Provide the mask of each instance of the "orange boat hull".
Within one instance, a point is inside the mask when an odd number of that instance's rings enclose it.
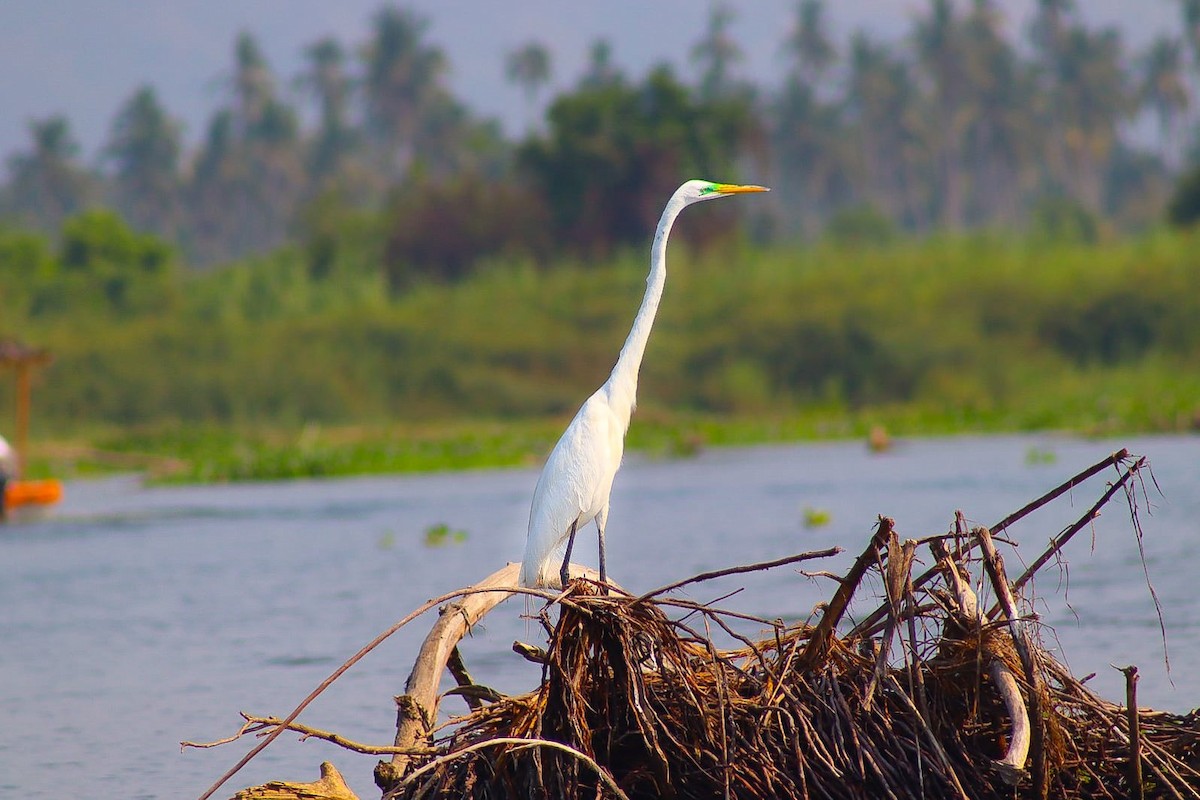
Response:
[[[62,498],[63,490],[61,482],[53,478],[43,480],[26,480],[10,481],[6,487],[4,500],[5,506],[10,508],[27,505],[44,505],[58,502]]]

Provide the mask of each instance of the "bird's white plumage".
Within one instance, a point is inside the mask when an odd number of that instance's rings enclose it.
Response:
[[[635,403],[638,373],[665,282],[666,266],[666,245],[672,225],[681,210],[692,203],[738,193],[766,191],[763,187],[720,184],[694,179],[683,184],[670,198],[660,219],[651,252],[651,264],[645,296],[613,370],[605,384],[584,402],[547,459],[534,493],[520,578],[521,586],[554,586],[560,584],[559,569],[569,537],[594,519],[601,538],[601,573],[604,578],[603,541],[612,485],[622,459],[624,438]]]
[[[600,527],[606,522],[611,487],[621,461],[623,450],[624,426],[614,413],[608,400],[606,390],[602,387],[583,404],[549,456],[535,489],[520,582],[525,586],[552,586],[559,582],[558,569],[573,521],[578,529],[595,520]]]

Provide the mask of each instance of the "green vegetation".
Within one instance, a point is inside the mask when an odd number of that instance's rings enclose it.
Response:
[[[1088,27],[1072,2],[1037,2],[1024,42],[1004,27],[993,3],[931,1],[902,42],[878,42],[860,31],[841,44],[828,37],[822,2],[802,0],[781,42],[788,61],[781,86],[753,87],[738,79],[733,7],[717,2],[691,57],[700,80],[690,86],[665,64],[631,77],[613,63],[611,46],[598,40],[579,82],[554,98],[521,142],[507,141],[496,122],[477,119],[449,92],[447,59],[416,12],[387,5],[374,16],[366,42],[349,47],[329,37],[310,45],[298,83],[315,114],[293,108],[251,33],[237,37],[228,87],[197,153],[184,154],[179,127],[150,88],[137,89],[115,117],[102,168],[82,165],[65,117],[33,122],[31,151],[10,156],[0,206],[0,333],[50,348],[57,358],[36,391],[34,470],[62,475],[135,468],[171,480],[238,480],[538,463],[574,409],[608,375],[644,288],[647,240],[665,198],[686,176],[765,183],[776,190],[750,204],[691,212],[673,238],[670,280],[647,358],[629,447],[656,455],[687,455],[706,445],[812,438],[1055,429],[1091,434],[1200,428],[1200,258],[1195,256],[1200,180],[1185,160],[1200,27],[1189,23],[1130,60],[1118,31]],[[531,103],[552,78],[549,51],[532,41],[512,52],[506,70]],[[1158,142],[1132,141],[1130,122],[1153,113]],[[0,393],[0,421],[9,418],[12,393]]]
[[[0,220],[56,234],[66,219],[101,204],[113,207],[138,231],[160,235],[194,267],[226,263],[306,238],[324,247],[312,261],[316,269],[330,256],[326,211],[340,207],[383,214],[390,285],[406,290],[414,272],[456,279],[482,255],[517,252],[551,262],[566,251],[607,258],[614,249],[647,236],[664,196],[688,176],[767,184],[777,191],[745,212],[758,237],[817,237],[830,226],[839,237],[879,239],[903,232],[1053,225],[1138,230],[1157,221],[1196,140],[1194,88],[1200,64],[1200,31],[1193,2],[1180,4],[1179,24],[1134,52],[1123,30],[1091,24],[1075,0],[1038,0],[1019,29],[1006,24],[1006,8],[995,0],[930,0],[912,11],[910,28],[886,40],[859,29],[842,40],[831,35],[826,2],[798,0],[774,40],[753,45],[781,55],[778,81],[752,86],[739,73],[747,52],[735,35],[738,16],[770,13],[756,7],[716,2],[686,64],[656,64],[636,76],[614,61],[623,44],[597,40],[577,81],[554,75],[550,47],[535,41],[519,43],[493,67],[523,92],[531,114],[525,133],[514,141],[495,120],[480,118],[453,93],[448,77],[454,68],[426,18],[409,7],[382,3],[357,42],[324,37],[306,46],[298,74],[278,75],[252,31],[238,34],[199,145],[189,153],[169,98],[147,86],[129,87],[96,163],[85,163],[65,115],[31,121],[29,145],[6,158],[8,170],[0,185]],[[1193,219],[1195,202],[1181,197],[1175,218]],[[542,88],[563,87],[543,108],[534,105]]]
[[[318,278],[306,268],[304,252],[290,250],[207,273],[179,273],[154,242],[133,237],[112,219],[92,214],[78,219],[57,251],[30,233],[0,234],[0,289],[8,299],[2,322],[56,353],[36,392],[35,438],[60,443],[46,450],[55,470],[135,467],[182,480],[227,480],[457,468],[538,463],[567,418],[608,374],[644,288],[645,254],[634,250],[603,264],[566,263],[549,270],[521,261],[491,263],[453,285],[422,283],[398,298],[348,256]],[[684,243],[674,248],[664,303],[647,358],[629,447],[652,454],[685,455],[705,445],[866,435],[878,423],[894,435],[1057,429],[1090,434],[1194,429],[1200,422],[1200,287],[1195,233],[1164,231],[1120,242],[1022,240],[986,233],[855,246],[836,242],[808,247],[760,247],[731,243],[695,252]],[[109,279],[108,253],[118,246],[146,275],[125,286]],[[0,394],[0,419],[10,418],[11,393]]]
[[[426,547],[434,548],[444,546],[448,544],[461,544],[467,540],[468,534],[464,529],[452,529],[445,523],[438,523],[428,527],[424,532],[423,541]]]

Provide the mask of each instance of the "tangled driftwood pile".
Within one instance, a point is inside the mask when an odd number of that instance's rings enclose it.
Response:
[[[543,682],[530,694],[505,698],[475,683],[455,647],[467,628],[510,593],[516,565],[448,598],[398,702],[397,736],[392,746],[366,746],[294,722],[302,706],[287,719],[248,717],[242,732],[273,736],[290,729],[362,752],[384,754],[374,773],[385,798],[892,798],[1199,797],[1200,793],[1200,719],[1136,708],[1136,669],[1126,670],[1128,694],[1123,705],[1098,698],[1042,647],[1036,626],[1020,616],[1022,587],[1116,494],[1124,494],[1137,525],[1135,490],[1144,462],[1121,450],[992,527],[969,530],[960,514],[948,535],[902,542],[886,517],[812,624],[784,625],[680,599],[670,591],[715,575],[752,571],[832,555],[833,549],[700,576],[636,598],[580,578],[553,600],[558,622],[542,612],[551,639],[546,650],[514,645],[526,657],[543,663]],[[1117,475],[1099,500],[1016,579],[1007,574],[993,541],[1006,527],[1091,477],[1112,469]],[[322,765],[322,781],[312,784],[274,783],[243,791],[238,797],[354,798],[331,765]],[[879,570],[887,597],[853,627],[845,623],[847,607],[869,571]],[[436,728],[440,677],[448,667],[470,712]],[[915,553],[928,547],[930,570],[912,575]],[[981,607],[977,586],[997,597],[994,609]],[[723,650],[714,644],[714,631],[741,646]]]

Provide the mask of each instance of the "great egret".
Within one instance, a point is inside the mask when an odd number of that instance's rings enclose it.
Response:
[[[666,278],[666,246],[672,226],[681,211],[693,203],[737,194],[769,191],[765,187],[716,183],[692,179],[679,187],[669,200],[659,221],[651,250],[651,263],[644,298],[616,363],[607,381],[585,401],[549,455],[537,484],[533,497],[520,580],[522,587],[553,586],[556,555],[565,542],[566,547],[557,578],[563,587],[568,581],[568,566],[577,529],[595,519],[599,538],[599,573],[601,584],[606,581],[605,550],[605,529],[613,481],[622,460],[624,439],[635,403],[638,374]]]

